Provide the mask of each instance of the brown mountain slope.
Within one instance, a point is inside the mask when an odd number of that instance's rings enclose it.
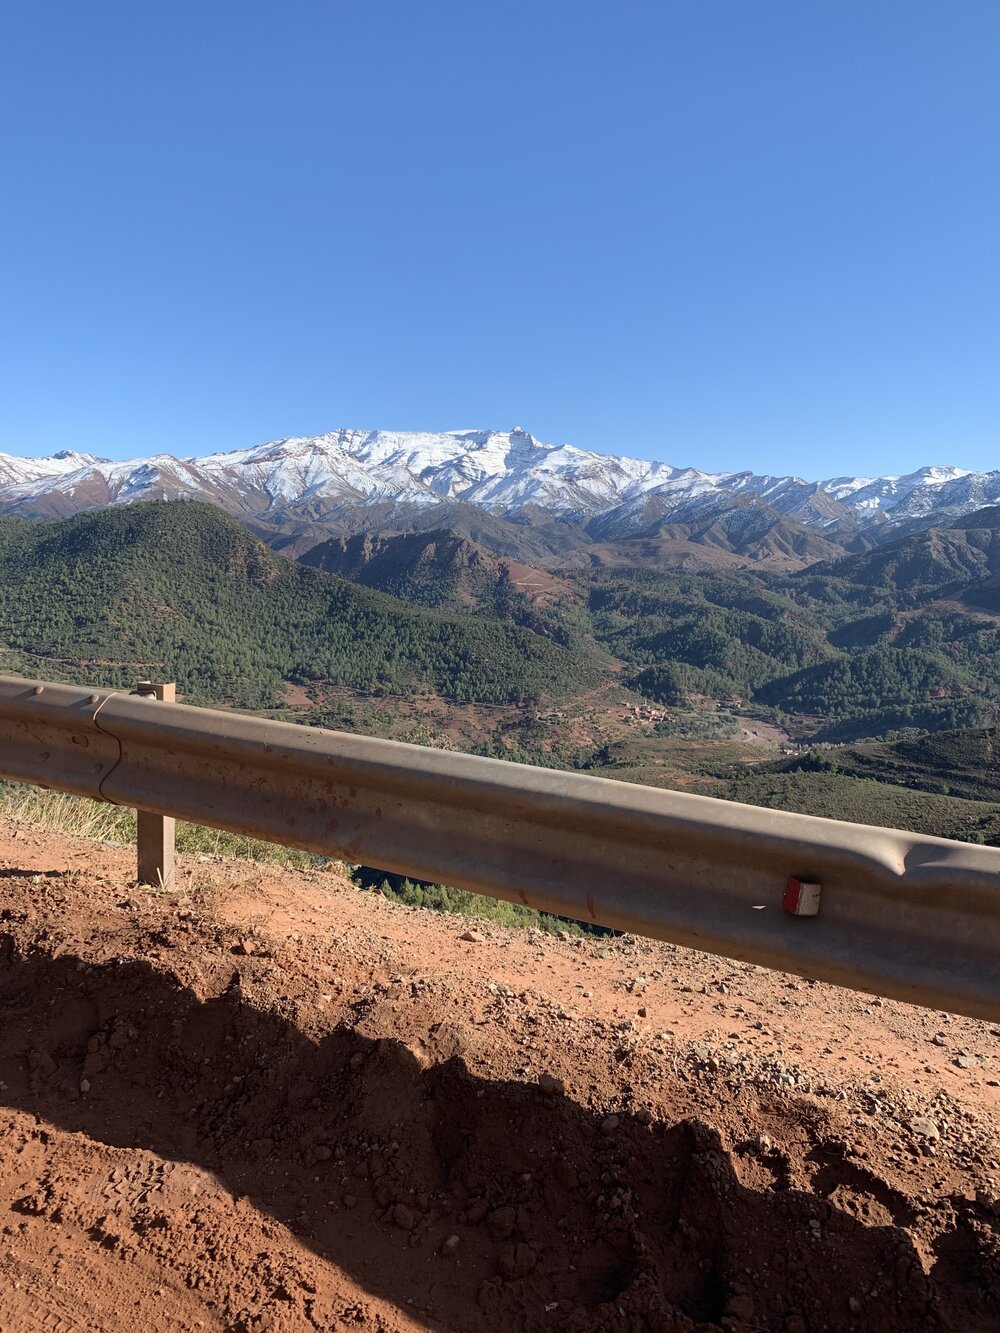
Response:
[[[504,566],[501,560],[468,539],[443,529],[423,533],[394,534],[372,533],[331,538],[299,556],[302,563],[385,592],[434,605],[457,602],[474,603],[499,580]]]
[[[357,583],[429,606],[473,606],[485,600],[504,582],[538,602],[570,590],[567,584],[541,569],[509,558],[500,557],[469,539],[446,529],[419,533],[369,533],[331,539],[314,546],[299,557],[301,563],[330,572]]]

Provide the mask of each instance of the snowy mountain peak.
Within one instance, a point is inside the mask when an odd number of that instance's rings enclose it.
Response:
[[[40,461],[48,463],[61,462],[78,466],[83,466],[94,463],[109,461],[96,456],[69,450],[62,450]]]
[[[520,426],[507,431],[465,429],[442,432],[363,431],[345,427],[312,437],[286,437],[244,449],[181,459],[166,454],[115,463],[70,451],[39,459],[0,454],[0,511],[36,516],[54,516],[142,499],[193,497],[220,504],[238,517],[263,523],[348,521],[367,505],[429,507],[448,500],[481,507],[501,516],[526,516],[541,511],[564,522],[581,525],[600,518],[620,534],[729,505],[760,505],[805,525],[833,532],[877,525],[879,529],[963,514],[1000,500],[1000,472],[978,473],[951,466],[925,466],[909,474],[880,477],[839,477],[820,482],[742,472],[720,473],[541,442]]]
[[[34,458],[19,457],[0,453],[0,487],[45,477],[53,477],[66,474],[92,465],[104,461],[92,455],[64,450],[49,456]]]

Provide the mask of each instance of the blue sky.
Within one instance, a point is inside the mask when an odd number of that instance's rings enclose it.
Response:
[[[820,476],[909,470],[927,462],[1000,467],[1000,7],[992,0],[780,0],[268,0],[34,0],[6,7],[0,25],[4,276],[0,307],[0,451],[30,455],[71,447],[120,458],[162,450],[187,455],[342,426],[412,429],[521,425],[546,440],[700,466]]]

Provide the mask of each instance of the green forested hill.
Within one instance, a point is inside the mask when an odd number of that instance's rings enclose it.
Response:
[[[1000,553],[990,529],[921,534],[876,551],[794,574],[754,571],[694,574],[626,568],[572,570],[548,601],[536,602],[515,587],[502,562],[449,532],[345,541],[321,552],[325,562],[406,593],[407,601],[277,555],[217,508],[190,502],[133,504],[48,523],[0,517],[0,670],[124,687],[143,676],[175,679],[188,700],[270,710],[284,701],[286,683],[318,687],[294,698],[310,720],[669,786],[750,802],[1000,844],[1000,782],[992,778],[1000,721],[1000,619],[980,607],[1000,571]],[[849,743],[793,756],[739,744],[738,728],[775,721],[796,739]],[[555,707],[458,709],[455,704],[499,705],[546,699]],[[326,683],[381,697],[345,702]],[[617,687],[630,687],[662,706],[644,708]],[[856,743],[875,736],[894,743]]]
[[[761,687],[805,666],[826,661],[835,655],[816,616],[802,614],[777,580],[773,585],[757,575],[706,575],[661,574],[638,569],[598,572],[589,579],[589,609],[597,638],[632,667],[634,687],[663,703],[676,703],[681,696],[694,692],[719,698],[752,696]]]
[[[536,695],[565,696],[588,688],[599,679],[590,654],[574,653],[522,627],[501,621],[426,611],[277,555],[217,508],[196,502],[140,504],[82,514],[56,523],[0,518],[0,669],[120,685],[133,683],[138,673],[172,678],[189,698],[266,709],[278,701],[282,681],[325,680],[363,690],[424,688],[459,701],[508,702]]]
[[[805,588],[822,588],[824,579],[853,588],[855,597],[863,597],[867,589],[880,598],[890,597],[899,610],[912,609],[931,599],[961,596],[971,588],[1000,572],[1000,531],[995,527],[944,529],[932,528],[866,552],[837,561],[814,565],[796,576],[797,582]],[[981,522],[987,522],[988,511],[979,511]]]
[[[514,586],[502,563],[456,535],[444,532],[329,543],[316,560],[407,595],[407,601],[280,556],[215,507],[188,502],[134,504],[49,523],[0,518],[0,668],[124,686],[143,673],[174,678],[189,699],[264,709],[281,702],[281,684],[317,681],[397,695],[425,691],[459,702],[504,704],[536,697],[578,699],[610,678],[602,651],[620,663],[619,683],[668,708],[751,707],[801,736],[838,742],[991,724],[1000,718],[1000,619],[982,608],[1000,574],[1000,534],[988,528],[925,532],[881,549],[793,574],[742,571],[690,574],[623,568],[568,571],[557,601],[538,605]]]
[[[1000,742],[1000,730],[994,727],[948,731],[889,744],[881,743],[835,747],[749,767],[737,764],[715,770],[721,780],[714,793],[734,800],[879,825],[888,825],[972,842],[1000,843],[1000,781],[994,771],[993,754]]]
[[[875,737],[912,728],[933,730],[988,724],[1000,716],[1000,620],[991,612],[1000,608],[1000,533],[986,529],[929,531],[870,552],[788,575],[755,571],[692,575],[632,569],[603,570],[576,576],[585,589],[595,637],[629,666],[627,681],[637,690],[670,707],[695,693],[719,700],[751,701],[828,741]]]
[[[946,731],[889,744],[879,743],[838,748],[831,753],[838,771],[851,776],[868,777],[925,792],[945,794],[978,801],[1000,802],[1000,769],[997,764],[1000,753],[1000,727]]]

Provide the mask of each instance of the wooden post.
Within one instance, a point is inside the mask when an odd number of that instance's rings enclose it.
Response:
[[[174,857],[175,849],[175,822],[174,818],[137,809],[137,879],[138,883],[170,891],[175,885]],[[168,702],[175,702],[175,683],[155,685],[147,681],[141,681],[133,694]]]

